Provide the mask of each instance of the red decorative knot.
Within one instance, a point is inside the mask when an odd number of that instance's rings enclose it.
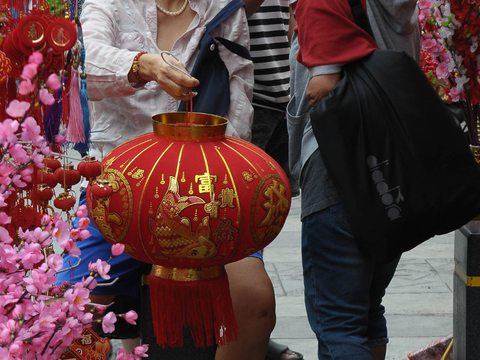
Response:
[[[48,26],[48,22],[45,18],[39,15],[31,14],[21,19],[18,24],[15,30],[19,39],[21,44],[29,48],[33,48],[38,49],[42,47],[46,42],[46,33]]]
[[[12,69],[11,62],[4,52],[0,51],[0,83],[1,83],[5,82],[7,78],[9,73],[11,73]]]
[[[113,189],[111,185],[108,181],[109,180],[102,179],[98,179],[92,186],[91,190],[94,197],[98,199],[102,199],[105,200],[111,197],[113,193]]]
[[[45,165],[47,167],[53,170],[52,171],[52,172],[56,172],[54,171],[61,167],[61,162],[53,156],[51,155],[46,155],[43,160],[43,162]]]
[[[42,169],[41,169],[36,172],[36,183],[39,184],[46,184],[48,187],[53,188],[57,185],[57,180],[56,180],[54,175],[52,169],[46,167]]]
[[[37,187],[37,197],[40,201],[44,202],[48,202],[49,201],[53,198],[54,194],[52,188],[44,184],[39,184]]]
[[[64,211],[67,211],[71,209],[75,206],[76,202],[76,201],[75,197],[74,197],[68,193],[64,192],[59,195],[54,201],[54,205],[55,207]]]
[[[84,161],[80,162],[77,166],[77,168],[80,172],[82,176],[86,178],[88,181],[92,181],[102,174],[102,169],[103,167],[101,162],[96,160],[95,161],[95,157],[87,157]]]
[[[77,35],[75,27],[71,22],[64,18],[57,18],[50,23],[47,29],[46,34],[47,40],[50,47],[56,51],[60,52],[67,51],[72,48],[75,44],[77,39]]]
[[[74,185],[80,182],[81,178],[80,170],[74,169],[73,165],[64,165],[64,166],[55,170],[54,175],[56,180],[63,188],[68,190]]]

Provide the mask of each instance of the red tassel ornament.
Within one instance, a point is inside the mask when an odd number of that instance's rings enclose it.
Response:
[[[191,332],[196,347],[211,346],[216,343],[221,346],[237,339],[237,327],[230,292],[225,290],[229,288],[228,278],[226,274],[224,266],[194,269],[169,268],[155,265],[149,277],[153,320],[154,324],[154,333],[159,344],[168,344],[172,348],[183,347],[182,329],[186,325]]]

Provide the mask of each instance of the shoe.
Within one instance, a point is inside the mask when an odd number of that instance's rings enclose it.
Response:
[[[266,355],[265,360],[303,360],[304,358],[302,354],[295,351],[289,349],[288,346],[277,343],[270,339],[268,346]],[[292,355],[296,355],[296,357],[290,356],[285,356],[287,352]]]

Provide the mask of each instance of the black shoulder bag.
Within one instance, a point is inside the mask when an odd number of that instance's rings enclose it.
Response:
[[[230,89],[229,85],[230,81],[228,70],[220,56],[218,48],[218,43],[220,43],[230,51],[246,59],[250,59],[250,54],[248,50],[241,45],[221,37],[212,37],[210,34],[219,24],[240,8],[245,5],[242,0],[232,0],[209,23],[199,45],[199,53],[191,73],[191,75],[199,80],[200,84],[191,90],[198,93],[193,99],[193,112],[207,113],[220,116],[224,116],[230,104]],[[186,111],[186,101],[181,101],[178,111]]]
[[[450,232],[464,225],[480,213],[480,169],[473,157],[463,131],[430,84],[418,64],[405,52],[389,50],[378,50],[363,58],[344,66],[343,77],[329,95],[323,99],[311,113],[311,121],[324,163],[340,195],[359,246],[363,253],[381,262],[389,261],[433,236]],[[371,29],[362,6],[358,0],[350,2],[357,24],[371,34]]]

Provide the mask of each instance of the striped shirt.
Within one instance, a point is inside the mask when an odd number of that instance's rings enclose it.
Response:
[[[253,104],[259,106],[277,110],[284,111],[289,100],[289,81],[290,77],[288,32],[290,15],[289,10],[289,0],[265,0],[261,7],[248,19],[251,43],[250,49],[252,60],[254,64],[254,83]]]

